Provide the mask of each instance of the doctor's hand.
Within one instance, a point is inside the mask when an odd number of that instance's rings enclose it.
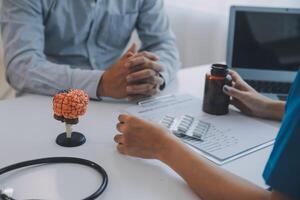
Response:
[[[119,115],[119,122],[117,125],[117,129],[121,134],[116,135],[114,139],[117,144],[117,148],[120,153],[126,155],[149,159],[160,159],[163,154],[168,154],[168,147],[171,142],[178,140],[165,129],[155,124],[150,123],[136,117],[128,115]]]
[[[129,100],[135,100],[141,98],[148,97],[152,96],[156,94],[160,91],[159,89],[164,83],[164,79],[159,75],[163,70],[162,65],[158,63],[159,57],[153,53],[145,51],[143,51],[129,58],[128,63],[127,61],[126,66],[130,72],[126,78],[128,84],[127,91]]]
[[[249,85],[240,77],[238,73],[234,71],[230,71],[230,75],[232,76],[233,80],[233,87],[228,86],[224,86],[223,90],[225,94],[226,94],[232,97],[231,104],[238,108],[242,112],[247,115],[255,117],[270,119],[277,120],[281,120],[284,114],[285,110],[285,102],[272,100],[264,96],[259,93]]]

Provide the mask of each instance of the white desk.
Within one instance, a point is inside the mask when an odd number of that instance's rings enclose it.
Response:
[[[32,95],[28,95],[14,100],[0,102],[0,135],[1,139],[0,152],[0,167],[22,161],[45,157],[62,156],[74,156],[91,160],[101,165],[107,170],[109,177],[109,186],[100,199],[151,200],[168,200],[197,199],[196,195],[191,191],[182,179],[166,166],[157,161],[133,158],[120,155],[116,150],[113,138],[116,133],[115,127],[119,110],[129,107],[129,103],[95,102],[91,102],[86,116],[81,119],[75,130],[83,132],[87,138],[87,143],[81,147],[68,149],[60,147],[55,144],[55,139],[58,134],[64,131],[64,125],[52,118],[52,99],[48,97]],[[16,192],[14,197],[18,199],[23,198],[64,199],[80,199],[95,191],[97,184],[101,179],[96,173],[79,166],[57,165],[24,170],[20,173],[16,173],[1,177],[0,182],[0,188],[13,187]],[[271,148],[270,147],[233,162],[226,164],[223,168],[259,185],[265,186],[261,175],[265,164],[268,158]],[[186,69],[179,72],[178,79],[163,93],[189,93],[202,97],[204,78],[204,73],[209,69],[205,66],[196,68]],[[278,122],[273,125],[279,126]]]

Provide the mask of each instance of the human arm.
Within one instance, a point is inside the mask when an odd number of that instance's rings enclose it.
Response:
[[[127,98],[130,100],[136,100],[140,98],[150,97],[158,93],[170,79],[168,77],[174,76],[180,65],[178,53],[175,43],[175,39],[170,30],[168,19],[163,9],[163,2],[160,0],[151,0],[147,1],[141,1],[138,16],[136,22],[136,28],[142,43],[142,47],[139,52],[133,51],[133,55],[128,58],[126,63],[121,62],[117,62],[105,72],[99,84],[98,96],[108,96],[116,98]],[[126,79],[124,79],[124,75],[126,75]],[[128,68],[128,75],[126,71]]]
[[[19,91],[26,92],[30,92],[49,95],[56,94],[57,90],[73,88],[83,89],[88,93],[91,98],[97,98],[96,93],[99,80],[104,71],[98,70],[93,70],[77,69],[73,66],[61,64],[57,64],[49,61],[44,53],[45,38],[44,33],[45,26],[44,25],[42,1],[28,0],[29,1],[17,0],[4,0],[2,3],[1,18],[2,34],[5,52],[5,57],[6,75],[9,82],[13,87]]]
[[[175,77],[177,71],[181,66],[179,55],[176,45],[175,37],[170,28],[170,24],[165,10],[163,0],[144,0],[141,5],[139,14],[137,22],[137,31],[142,43],[141,52],[146,51],[152,52],[159,57],[158,64],[162,66],[164,70],[161,73],[166,85]]]
[[[224,86],[224,92],[233,98],[231,104],[238,108],[244,113],[250,116],[276,120],[280,121],[282,119],[285,112],[285,106],[286,102],[282,101],[273,100],[266,97],[260,94],[256,91],[241,78],[236,71],[230,71],[230,74],[233,80],[233,87]]]
[[[275,191],[270,192],[259,187],[222,169],[203,159],[165,129],[156,125],[128,115],[122,115],[118,118],[120,122],[117,126],[118,131],[122,134],[115,135],[115,140],[118,145],[117,147],[120,153],[127,155],[149,159],[158,159],[170,167],[180,175],[201,199],[206,200],[216,200],[220,199],[225,200],[233,200],[237,199],[246,200],[289,200],[286,196]]]
[[[131,46],[119,60],[108,69],[103,74],[98,86],[97,93],[98,96],[107,97],[112,97],[118,99],[122,98],[126,98],[131,101],[136,100],[140,98],[148,97],[154,95],[158,92],[156,87],[160,85],[164,82],[160,77],[156,77],[158,72],[162,71],[162,67],[154,63],[158,58],[153,54],[149,52],[145,52],[137,53],[137,47],[134,42]],[[138,57],[140,58],[131,63],[131,60]],[[142,61],[144,64],[139,65],[135,64]],[[141,77],[143,81],[140,80]],[[138,79],[135,77],[139,77]]]
[[[148,0],[146,1],[142,1],[139,11],[136,28],[142,43],[140,51],[128,60],[127,67],[131,70],[127,77],[128,86],[127,89],[129,101],[152,96],[156,94],[166,86],[174,77],[181,64],[179,58],[179,54],[176,45],[175,38],[170,29],[169,21],[164,9],[164,5],[162,0]]]

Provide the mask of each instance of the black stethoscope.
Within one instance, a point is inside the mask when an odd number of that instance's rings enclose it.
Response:
[[[46,158],[28,161],[23,162],[11,165],[7,167],[0,169],[0,175],[22,168],[36,165],[47,164],[61,164],[65,163],[72,164],[77,164],[86,166],[91,168],[95,170],[101,175],[103,179],[102,182],[96,192],[95,192],[91,195],[83,199],[84,200],[93,200],[99,197],[105,190],[107,186],[108,182],[108,176],[105,170],[99,165],[91,161],[83,159],[70,157],[54,157],[52,158]],[[0,189],[0,200],[15,200],[14,198],[10,197],[6,194],[4,194]]]

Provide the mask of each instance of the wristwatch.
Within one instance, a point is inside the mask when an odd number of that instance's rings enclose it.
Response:
[[[165,82],[165,78],[160,74],[162,73],[159,73],[159,77],[163,79],[163,84],[159,86],[159,90],[161,91],[165,89],[166,83]]]

